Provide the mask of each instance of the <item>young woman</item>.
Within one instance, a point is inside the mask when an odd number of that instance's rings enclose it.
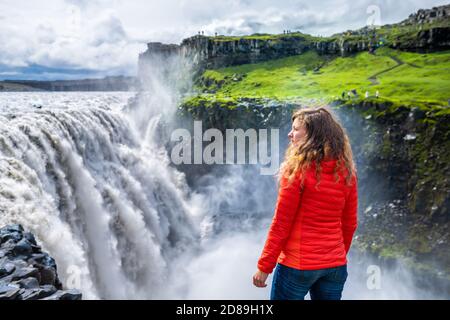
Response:
[[[288,135],[290,142],[279,172],[279,190],[275,212],[263,250],[257,265],[258,269],[253,278],[254,286],[265,287],[268,275],[276,268],[273,276],[271,300],[303,299],[309,291],[312,300],[340,300],[347,276],[347,254],[350,248],[353,235],[357,227],[357,182],[356,169],[353,161],[351,148],[347,134],[328,108],[302,108],[292,115],[292,129]]]

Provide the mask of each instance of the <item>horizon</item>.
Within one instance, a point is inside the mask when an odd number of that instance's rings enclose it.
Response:
[[[398,4],[388,0],[364,1],[355,4],[348,0],[328,0],[319,5],[311,1],[285,0],[274,5],[266,0],[251,2],[244,0],[233,0],[226,3],[217,1],[210,3],[204,0],[195,0],[190,6],[185,0],[170,0],[163,4],[147,3],[139,0],[129,3],[119,0],[112,1],[98,0],[90,2],[79,0],[50,0],[44,4],[26,3],[28,10],[22,10],[23,0],[1,0],[0,5],[0,41],[4,44],[0,54],[0,81],[54,81],[100,79],[110,76],[137,76],[138,55],[146,50],[147,43],[156,42],[180,44],[183,39],[194,36],[201,30],[205,32],[205,36],[212,36],[216,33],[227,36],[239,36],[255,34],[281,34],[286,30],[318,36],[325,36],[365,27],[371,22],[379,26],[401,22],[419,9],[426,9],[447,4],[447,1],[435,0],[431,1],[411,0]]]

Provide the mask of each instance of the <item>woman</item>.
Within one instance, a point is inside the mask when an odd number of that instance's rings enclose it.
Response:
[[[348,137],[342,127],[326,107],[298,109],[292,116],[292,129],[289,134],[290,143],[279,173],[279,192],[275,212],[264,248],[257,265],[258,269],[253,278],[254,286],[264,287],[268,276],[276,266],[273,278],[271,294],[271,300],[303,299],[309,290],[311,300],[340,300],[347,276],[347,254],[351,246],[352,238],[357,226],[357,181],[356,170]]]

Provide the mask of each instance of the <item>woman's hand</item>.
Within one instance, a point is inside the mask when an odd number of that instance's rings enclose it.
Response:
[[[268,285],[264,283],[267,281],[268,274],[259,270],[257,270],[253,277],[253,284],[257,287],[265,287]]]

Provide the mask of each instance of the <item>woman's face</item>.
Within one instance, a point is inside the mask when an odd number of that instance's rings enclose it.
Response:
[[[288,137],[291,142],[292,143],[296,145],[300,143],[306,139],[306,129],[305,127],[297,117],[293,122],[292,124],[292,128],[288,135]]]

